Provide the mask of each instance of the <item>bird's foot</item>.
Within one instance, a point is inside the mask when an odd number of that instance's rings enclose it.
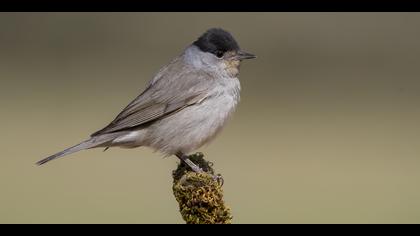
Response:
[[[180,159],[191,168],[191,170],[197,173],[204,173],[206,172],[202,170],[204,169],[202,169],[188,158],[188,156],[184,156],[184,157]]]
[[[183,163],[187,166],[194,172],[200,174],[201,174],[205,173],[211,176],[213,180],[217,182],[221,185],[223,185],[224,181],[221,175],[220,174],[216,175],[214,175],[214,171],[212,168],[213,163],[204,160],[203,157],[204,155],[201,153],[197,153],[190,156],[180,153],[176,155],[181,161]],[[199,164],[203,165],[204,169],[200,168]],[[195,163],[192,161],[194,159]]]
[[[223,187],[224,181],[223,177],[219,174],[215,175],[212,175],[213,180],[219,183],[221,187],[222,185]]]
[[[193,164],[195,165],[189,165],[189,166],[192,170],[193,171],[196,173],[205,173],[205,171],[197,165]]]
[[[223,177],[219,174],[215,175],[210,173],[205,172],[204,170],[190,160],[188,158],[185,163],[190,167],[192,171],[199,174],[204,173],[206,173],[212,176],[212,179],[217,182],[222,186],[224,182]]]

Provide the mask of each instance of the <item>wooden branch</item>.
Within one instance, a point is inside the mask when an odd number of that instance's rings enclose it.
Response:
[[[201,153],[197,153],[189,156],[189,159],[200,166],[206,173],[201,173],[199,174],[191,171],[185,164],[181,162],[173,173],[173,192],[175,197],[179,204],[181,215],[187,224],[230,224],[232,219],[230,208],[225,205],[223,198],[222,181],[214,180],[214,171],[212,167],[213,163],[204,160],[204,155]]]

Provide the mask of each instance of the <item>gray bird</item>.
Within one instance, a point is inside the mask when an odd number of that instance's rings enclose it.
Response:
[[[182,161],[189,165],[193,171],[198,172],[202,171],[199,167],[189,160],[187,154],[199,148],[213,139],[222,129],[233,112],[240,99],[240,83],[238,79],[240,62],[245,59],[251,59],[257,57],[252,54],[242,51],[236,41],[230,33],[220,28],[212,28],[207,31],[184,50],[182,54],[174,59],[160,70],[149,83],[146,89],[122,110],[114,120],[104,128],[92,134],[90,138],[72,147],[41,160],[36,164],[41,165],[47,162],[81,150],[99,147],[105,148],[114,147],[133,148],[143,146],[149,147],[162,153],[166,156],[175,155]]]

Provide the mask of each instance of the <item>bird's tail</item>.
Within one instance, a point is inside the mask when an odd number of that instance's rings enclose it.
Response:
[[[99,136],[93,137],[78,144],[48,157],[39,161],[35,164],[40,165],[41,165],[46,163],[50,161],[76,152],[81,150],[88,149],[101,146],[111,141],[117,137],[114,132],[114,135],[110,134],[107,134]]]

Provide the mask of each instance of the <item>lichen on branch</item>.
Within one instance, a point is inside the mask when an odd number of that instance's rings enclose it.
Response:
[[[225,205],[223,198],[222,182],[214,179],[214,171],[212,167],[213,163],[204,160],[204,155],[201,153],[197,153],[189,156],[189,159],[202,168],[206,173],[196,173],[191,171],[185,164],[181,162],[178,167],[173,173],[173,192],[175,197],[179,204],[181,215],[187,224],[230,224],[232,219],[230,208]]]

